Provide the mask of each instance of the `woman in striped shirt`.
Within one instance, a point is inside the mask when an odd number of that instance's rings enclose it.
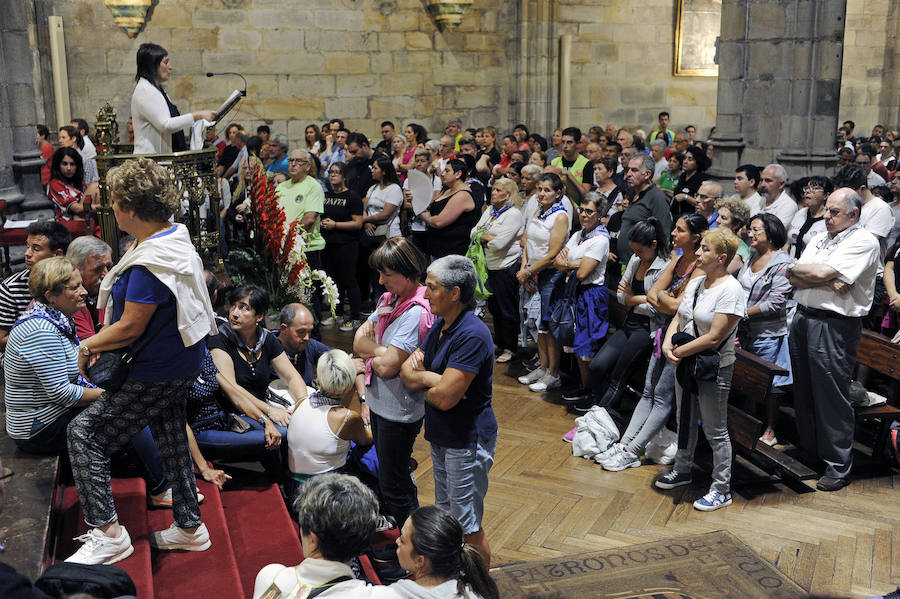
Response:
[[[101,389],[87,387],[79,376],[77,360],[77,338],[71,316],[85,306],[86,291],[82,285],[80,271],[65,257],[53,257],[41,261],[34,265],[29,276],[29,291],[35,299],[17,321],[11,330],[4,360],[7,433],[22,450],[31,453],[58,454],[66,448],[66,425],[87,404],[99,397]]]

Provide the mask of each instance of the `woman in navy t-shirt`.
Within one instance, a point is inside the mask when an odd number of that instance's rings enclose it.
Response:
[[[448,255],[433,262],[427,270],[425,298],[429,300],[433,314],[438,317],[422,344],[402,365],[400,377],[408,389],[425,391],[425,438],[431,443],[436,503],[451,512],[463,526],[466,543],[475,546],[489,567],[490,547],[481,525],[490,469],[496,447],[498,427],[492,407],[493,342],[488,327],[473,313],[476,272],[470,259],[457,255]]]
[[[216,330],[214,316],[202,273],[204,269],[185,226],[169,222],[181,199],[167,171],[148,158],[138,158],[109,171],[107,179],[114,202],[113,209],[119,228],[135,237],[135,244],[103,279],[97,305],[106,308],[106,326],[79,346],[79,369],[86,376],[88,363],[95,354],[133,346],[152,336],[136,356],[126,381],[118,391],[104,393],[68,425],[68,442],[74,479],[87,524],[93,529],[81,538],[85,544],[66,561],[90,564],[113,563],[129,556],[134,551],[127,531],[119,524],[110,487],[109,456],[122,447],[143,428],[149,424],[172,486],[174,522],[168,529],[151,534],[150,545],[160,549],[207,550],[211,545],[208,532],[201,521],[193,469],[188,448],[185,417],[185,399],[203,361],[205,336]]]

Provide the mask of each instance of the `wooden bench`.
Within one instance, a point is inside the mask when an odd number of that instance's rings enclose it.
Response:
[[[868,330],[863,330],[857,354],[857,363],[868,367],[889,377],[895,382],[888,396],[888,403],[880,406],[855,408],[856,422],[860,423],[874,420],[879,422],[879,429],[872,450],[872,456],[877,459],[881,451],[885,446],[892,422],[900,419],[900,408],[896,407],[897,399],[894,394],[897,387],[896,381],[900,381],[900,346],[894,344],[886,337]]]
[[[788,374],[786,370],[743,349],[737,347],[729,400],[728,416],[729,430],[734,449],[765,471],[773,474],[775,479],[785,476],[798,480],[809,480],[818,477],[815,472],[778,449],[771,447],[759,440],[765,428],[764,423],[736,405],[747,406],[764,405],[767,409],[766,413],[775,412],[768,409],[770,403],[778,401],[772,391],[772,383],[775,377]]]

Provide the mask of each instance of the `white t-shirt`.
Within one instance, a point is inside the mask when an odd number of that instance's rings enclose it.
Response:
[[[750,208],[750,217],[754,216],[762,211],[762,206],[764,205],[764,201],[758,192],[754,191],[754,193],[742,201]]]
[[[403,203],[403,194],[400,186],[396,184],[392,184],[382,190],[379,184],[374,184],[369,190],[367,195],[366,214],[368,216],[380,213],[384,208],[387,203],[398,207],[391,215],[386,223],[380,223],[375,225],[378,227],[388,223],[388,229],[386,234],[388,238],[397,237],[401,235],[400,230],[400,207]]]
[[[541,220],[535,213],[530,220],[526,228],[526,249],[528,261],[526,265],[530,266],[546,255],[549,250],[549,243],[553,226],[560,218],[566,219],[567,215],[567,210],[563,209],[552,214]],[[547,209],[548,213],[552,207]]]
[[[584,285],[594,284],[599,285],[604,284],[606,265],[609,253],[609,239],[607,235],[597,234],[579,244],[583,231],[578,231],[571,236],[566,245],[569,250],[568,259],[572,261],[586,257],[597,260],[596,268],[580,283]],[[574,272],[569,276],[575,276]]]
[[[829,310],[846,316],[859,317],[867,315],[873,302],[876,273],[879,263],[880,248],[877,238],[857,224],[833,237],[827,232],[818,235],[812,239],[799,259],[799,264],[826,264],[838,271],[840,280],[852,284],[849,292],[839,295],[829,287],[818,287],[794,290],[794,299],[800,304],[811,308]]]
[[[792,248],[796,246],[799,232],[807,220],[809,213],[808,207],[803,207],[796,212],[792,220],[788,229],[788,240]],[[802,241],[804,247],[809,244],[810,240],[816,235],[827,230],[824,219],[822,218],[812,224],[803,236]],[[793,257],[793,249],[791,254]]]
[[[414,231],[423,232],[427,230],[427,225],[420,217],[416,216],[412,219],[411,230]],[[433,191],[442,191],[442,183],[440,178],[432,174],[432,183]],[[402,189],[405,190],[409,190],[409,180],[407,179],[403,182]]]
[[[862,206],[859,222],[862,227],[874,235],[881,238],[887,238],[890,234],[894,225],[894,213],[890,205],[877,196],[873,196],[869,201]]]
[[[773,214],[780,219],[787,230],[795,214],[799,210],[796,202],[788,195],[786,191],[782,191],[781,195],[770,205],[766,207],[763,201],[761,212]]]
[[[725,314],[743,317],[746,313],[746,297],[741,285],[733,276],[729,276],[722,282],[711,288],[705,288],[706,274],[689,281],[678,311],[680,331],[699,337],[709,332],[715,314]],[[720,366],[724,367],[732,364],[735,360],[734,340],[737,327],[721,343],[722,348],[719,352],[720,358]],[[694,306],[694,295],[698,296]]]

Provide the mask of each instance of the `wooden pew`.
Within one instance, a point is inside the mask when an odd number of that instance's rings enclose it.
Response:
[[[889,377],[894,381],[900,381],[900,346],[891,343],[888,338],[868,330],[863,330],[857,354],[857,363],[868,367]],[[888,395],[888,403],[881,406],[855,408],[857,424],[868,421],[874,420],[879,422],[879,429],[872,451],[872,457],[878,458],[886,444],[892,420],[900,420],[900,408],[896,407],[897,398],[893,392]],[[893,387],[897,387],[896,382]]]
[[[798,480],[808,480],[817,478],[817,474],[806,466],[777,449],[769,446],[759,440],[765,428],[764,423],[739,407],[761,405],[768,407],[770,402],[778,401],[771,392],[774,377],[787,374],[786,370],[743,349],[737,347],[729,401],[729,430],[734,448],[757,466],[779,478],[783,475]]]

